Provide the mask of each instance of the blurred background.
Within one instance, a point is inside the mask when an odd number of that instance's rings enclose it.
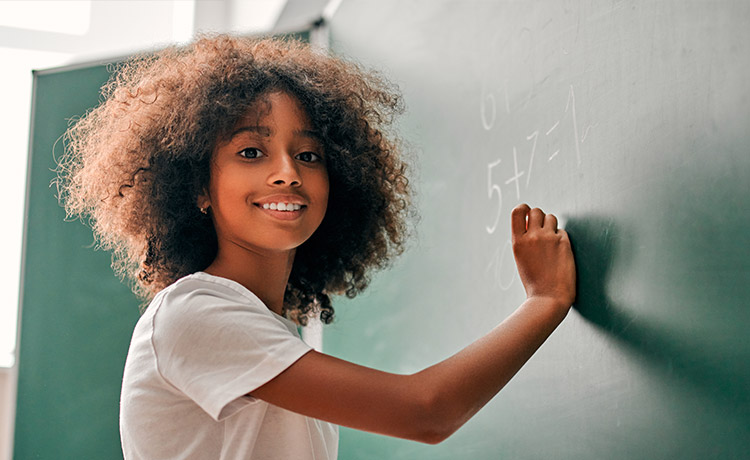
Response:
[[[32,71],[62,66],[73,66],[160,48],[171,44],[187,42],[198,32],[230,32],[249,35],[268,33],[278,26],[283,12],[301,8],[322,8],[326,1],[297,2],[284,0],[51,0],[30,0],[16,1],[2,0],[0,4],[0,60],[2,67],[0,82],[3,91],[0,121],[3,163],[0,169],[0,195],[4,197],[3,216],[5,223],[0,229],[0,252],[3,256],[0,273],[0,460],[10,458],[15,402],[15,369],[17,341],[19,280],[22,245],[25,188],[29,135],[30,107],[32,96]]]

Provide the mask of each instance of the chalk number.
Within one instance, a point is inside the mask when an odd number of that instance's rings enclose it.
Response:
[[[500,186],[492,181],[492,169],[500,164],[502,160],[498,159],[498,160],[489,164],[488,163],[487,172],[488,199],[492,200],[495,193],[497,194],[498,203],[496,216],[492,225],[485,228],[490,235],[495,231],[501,215],[502,205],[502,194]]]

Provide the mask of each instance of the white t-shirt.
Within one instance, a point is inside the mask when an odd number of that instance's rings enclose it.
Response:
[[[288,459],[303,460],[336,459],[338,447],[338,426],[288,411],[247,395],[272,379],[312,349],[300,339],[294,323],[272,312],[253,293],[234,281],[199,272],[181,279],[159,293],[154,299],[135,327],[124,371],[120,415],[120,432],[125,459],[171,459]]]

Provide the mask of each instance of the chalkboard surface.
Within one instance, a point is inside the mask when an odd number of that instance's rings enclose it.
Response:
[[[564,217],[578,263],[579,299],[565,322],[509,385],[469,423],[441,445],[430,446],[342,429],[341,459],[518,459],[747,458],[750,447],[750,99],[750,6],[747,2],[617,1],[504,2],[363,0],[343,3],[330,22],[333,49],[381,70],[402,87],[408,111],[401,129],[417,154],[415,182],[421,219],[413,247],[391,271],[380,274],[362,298],[336,302],[338,321],[324,332],[324,351],[356,362],[395,372],[411,373],[446,358],[485,333],[512,312],[525,298],[510,251],[509,212],[520,201]]]
[[[94,65],[76,69],[62,69],[35,73],[31,149],[29,165],[21,295],[21,319],[18,389],[14,449],[15,459],[122,459],[118,426],[119,400],[122,372],[132,330],[138,317],[138,301],[111,271],[109,253],[93,250],[92,230],[78,222],[65,222],[65,212],[58,204],[51,182],[55,177],[54,154],[62,154],[62,136],[70,120],[96,105],[99,99],[99,89],[109,76],[105,65]]]

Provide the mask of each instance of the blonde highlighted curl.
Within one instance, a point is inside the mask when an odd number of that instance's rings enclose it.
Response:
[[[216,144],[259,98],[279,89],[297,97],[321,136],[326,154],[330,184],[328,211],[319,229],[297,251],[285,296],[286,315],[304,325],[310,316],[319,316],[325,324],[334,319],[329,293],[353,297],[367,287],[372,269],[384,268],[395,255],[402,253],[408,232],[407,217],[412,214],[409,185],[398,139],[386,133],[402,109],[399,92],[376,74],[295,41],[217,36],[202,38],[185,47],[172,47],[151,55],[134,58],[120,65],[103,89],[104,101],[76,122],[65,135],[65,153],[58,163],[58,195],[70,218],[81,218],[92,226],[99,247],[113,252],[113,268],[117,274],[132,281],[133,290],[146,301],[181,277],[206,268],[216,255],[217,245],[212,221],[197,207],[197,196],[208,186],[211,155]]]

